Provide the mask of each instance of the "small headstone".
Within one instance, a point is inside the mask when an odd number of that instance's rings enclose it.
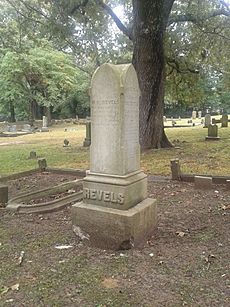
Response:
[[[86,125],[86,137],[83,144],[83,147],[89,147],[91,143],[91,122],[87,122]]]
[[[212,177],[198,176],[194,176],[194,180],[195,188],[200,189],[211,189],[212,187]]]
[[[221,123],[222,123],[221,127],[223,128],[224,127],[228,127],[228,115],[227,114],[223,114],[222,116]]]
[[[24,124],[23,127],[22,131],[27,132],[32,132],[32,129],[30,124]]]
[[[6,185],[0,185],[0,206],[1,206],[5,207],[8,201],[8,186]]]
[[[48,118],[45,116],[43,116],[43,125],[41,131],[44,132],[48,132],[49,131],[48,126]]]
[[[78,122],[79,118],[78,115],[76,115],[76,119]]]
[[[47,166],[47,162],[45,158],[39,158],[38,160],[38,164],[39,170],[43,172],[44,171],[46,170]]]
[[[36,159],[37,157],[36,152],[35,151],[31,151],[29,157],[29,159]]]
[[[211,123],[208,127],[208,137],[207,135],[205,139],[208,140],[219,140],[220,138],[218,136],[218,126],[216,125],[211,125]]]
[[[167,122],[167,120],[166,116],[163,116],[163,122]]]
[[[69,140],[68,139],[64,139],[64,142],[63,147],[68,147],[69,145]]]
[[[198,119],[201,119],[202,115],[202,111],[198,111]]]
[[[17,132],[17,126],[16,125],[13,125],[9,126],[9,132]]]
[[[192,119],[196,119],[197,115],[197,112],[196,111],[192,111]]]
[[[181,178],[181,173],[179,159],[173,159],[171,160],[170,161],[171,165],[172,179],[173,180],[180,180]]]
[[[206,114],[205,117],[204,127],[207,128],[208,128],[208,127],[211,123],[211,115],[210,114]]]

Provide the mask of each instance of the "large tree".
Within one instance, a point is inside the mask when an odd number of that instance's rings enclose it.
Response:
[[[166,74],[166,62],[177,73],[189,72],[197,75],[200,70],[195,67],[181,67],[181,58],[189,57],[189,50],[192,46],[193,36],[199,37],[206,36],[209,40],[210,35],[220,38],[226,44],[226,38],[222,37],[223,24],[230,15],[229,5],[226,1],[218,0],[191,0],[187,1],[171,0],[119,0],[115,1],[111,0],[43,0],[23,0],[17,1],[13,0],[5,0],[16,5],[19,13],[24,14],[25,8],[41,15],[45,19],[50,21],[47,28],[50,36],[55,39],[58,46],[64,49],[71,47],[78,55],[76,59],[80,65],[91,61],[97,65],[103,63],[109,55],[116,54],[117,48],[112,48],[114,40],[114,35],[109,35],[107,29],[110,25],[108,16],[115,22],[117,26],[133,45],[133,63],[136,69],[141,90],[140,109],[140,141],[142,149],[164,147],[171,146],[164,132],[163,121],[164,98]],[[171,52],[171,45],[167,44],[171,33],[175,34],[179,24],[181,28],[180,33],[183,50],[176,53]],[[204,39],[196,46],[197,54],[201,54],[204,59],[209,55],[210,43]],[[126,19],[122,22],[112,9],[122,4],[128,13]],[[195,25],[191,33],[187,35],[188,25]],[[200,47],[205,42],[209,49]],[[175,46],[175,39],[171,39],[173,49]],[[130,46],[127,40],[122,46]],[[61,41],[58,37],[57,32],[61,33]],[[108,56],[102,57],[105,52]],[[199,66],[204,65],[198,61]],[[22,5],[17,6],[18,1]],[[87,51],[83,56],[83,50]],[[182,60],[184,64],[188,61]]]

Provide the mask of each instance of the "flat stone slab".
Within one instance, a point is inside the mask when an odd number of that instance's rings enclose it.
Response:
[[[212,189],[212,177],[198,176],[194,176],[194,180],[195,188],[200,189]]]
[[[82,191],[71,194],[64,197],[49,201],[36,204],[30,205],[25,204],[25,203],[37,198],[54,194],[55,193],[61,192],[67,189],[75,188],[77,186],[82,184],[82,180],[76,180],[74,181],[68,182],[51,188],[47,188],[39,191],[23,194],[20,195],[13,198],[8,201],[7,209],[15,211],[18,213],[25,213],[29,214],[34,213],[43,213],[56,211],[62,209],[71,203],[76,203],[74,202],[79,201],[82,199],[83,195]]]
[[[73,227],[75,234],[81,238],[85,238],[85,242],[90,245],[105,249],[119,250],[122,249],[128,249],[138,245],[146,241],[148,236],[152,233],[156,226],[157,221],[156,204],[156,200],[149,198],[147,198],[135,206],[127,210],[121,210],[108,208],[100,206],[92,205],[81,202],[72,206]]]

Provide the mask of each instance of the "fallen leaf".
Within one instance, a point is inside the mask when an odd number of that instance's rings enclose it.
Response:
[[[12,286],[11,285],[11,290],[15,290],[18,291],[19,289],[19,283],[16,284]]]
[[[71,245],[56,245],[55,248],[58,249],[62,250],[63,249],[68,249],[74,247]]]
[[[178,231],[176,232],[177,236],[182,237],[184,237],[186,233],[185,233],[181,231]]]
[[[105,278],[102,283],[102,285],[104,288],[111,289],[115,288],[119,286],[118,282],[119,281],[113,278],[109,277],[107,278]]]

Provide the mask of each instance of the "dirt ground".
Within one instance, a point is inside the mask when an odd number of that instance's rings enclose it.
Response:
[[[154,177],[149,177],[149,196],[158,199],[158,228],[154,236],[145,241],[144,247],[125,251],[107,251],[89,247],[77,240],[72,230],[70,208],[56,213],[33,215],[19,215],[9,212],[4,209],[0,209],[0,306],[10,306],[14,307],[29,306],[85,306],[89,307],[122,306],[221,306],[226,307],[230,305],[229,250],[230,242],[230,193],[224,185],[216,185],[210,191],[195,190],[193,184],[187,183],[173,182],[169,180],[156,181]],[[18,193],[30,189],[38,189],[66,181],[75,179],[75,177],[58,175],[52,176],[39,174],[7,182],[10,186],[10,198]]]

